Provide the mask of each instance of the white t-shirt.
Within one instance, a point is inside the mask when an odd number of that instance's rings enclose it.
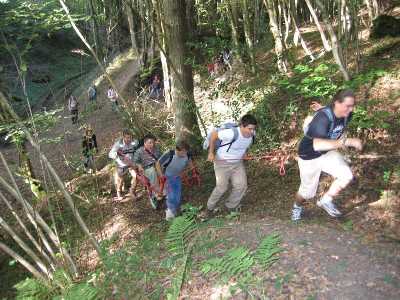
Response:
[[[217,160],[232,160],[232,162],[238,162],[242,159],[245,154],[247,149],[249,148],[252,143],[253,137],[246,138],[241,135],[240,127],[237,127],[239,135],[237,139],[230,147],[229,151],[227,152],[229,145],[221,147],[217,150]],[[234,129],[230,128],[231,129],[226,129],[218,131],[218,138],[222,141],[221,145],[227,144],[231,142],[234,136]]]

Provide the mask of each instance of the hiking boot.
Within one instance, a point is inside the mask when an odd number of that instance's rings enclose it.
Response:
[[[295,221],[299,221],[301,220],[301,216],[303,211],[303,207],[296,204],[294,204],[292,211],[291,220],[297,222]]]
[[[200,217],[201,221],[205,221],[210,219],[216,216],[220,211],[220,209],[219,208],[215,208],[211,210],[207,208],[206,209],[202,211],[199,215],[199,219]]]
[[[175,218],[175,214],[169,209],[168,209],[164,212],[166,212],[166,215],[165,220],[169,221],[170,220],[174,218]]]
[[[321,207],[323,209],[332,217],[340,217],[342,214],[336,207],[334,203],[331,201],[323,201],[322,199],[318,201],[317,202],[317,206]]]

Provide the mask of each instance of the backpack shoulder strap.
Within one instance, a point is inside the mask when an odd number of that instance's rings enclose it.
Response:
[[[170,150],[168,154],[169,157],[165,164],[163,165],[164,173],[165,171],[172,161],[173,158],[175,154],[175,150]]]
[[[234,134],[232,140],[227,144],[224,145],[229,145],[226,151],[226,152],[230,152],[229,151],[233,143],[236,142],[239,136],[239,130],[237,126],[230,128],[232,129]]]
[[[328,117],[329,121],[329,130],[328,134],[329,136],[332,132],[334,128],[334,119],[333,112],[331,108],[332,107],[327,106],[321,109],[321,111]]]

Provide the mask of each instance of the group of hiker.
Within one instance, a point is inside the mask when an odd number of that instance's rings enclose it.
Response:
[[[222,52],[218,53],[207,66],[207,69],[210,77],[213,77],[218,75],[221,73],[232,69],[232,57],[230,49],[226,48],[224,48]]]
[[[162,199],[166,197],[166,219],[168,220],[174,217],[178,214],[181,202],[182,184],[181,174],[186,168],[193,170],[193,164],[189,150],[189,145],[183,141],[178,141],[174,149],[167,151],[161,155],[156,138],[152,135],[146,135],[141,144],[139,140],[133,138],[132,134],[128,129],[124,129],[122,133],[122,137],[115,142],[109,153],[109,157],[115,161],[116,165],[114,175],[117,196],[116,200],[123,200],[124,180],[125,176],[130,174],[131,178],[129,193],[132,198],[136,198],[136,193],[137,181],[139,181],[149,190],[147,190],[151,206],[156,210],[160,205]]]
[[[305,201],[314,198],[317,192],[320,176],[322,172],[332,176],[334,180],[330,187],[317,202],[317,206],[321,207],[332,217],[340,217],[342,214],[334,203],[334,199],[353,179],[353,174],[348,164],[338,150],[351,147],[361,152],[363,146],[360,139],[347,137],[345,130],[351,120],[355,102],[355,94],[350,90],[340,90],[334,96],[329,105],[323,106],[318,103],[313,103],[312,108],[316,113],[305,122],[303,127],[304,135],[299,144],[297,161],[300,173],[300,186],[294,198],[291,220],[296,221],[302,220]],[[151,206],[155,209],[159,207],[163,199],[166,198],[166,219],[171,219],[179,214],[182,194],[182,173],[197,172],[194,164],[189,145],[184,141],[178,141],[174,149],[169,150],[162,154],[159,148],[157,140],[153,135],[146,135],[141,141],[134,139],[130,130],[124,129],[121,136],[114,144],[109,153],[109,157],[115,161],[116,165],[114,176],[116,188],[116,200],[123,200],[124,177],[130,173],[131,179],[129,193],[131,197],[136,198],[136,189],[138,181],[145,186],[148,193]],[[247,190],[247,176],[244,162],[249,159],[248,151],[255,140],[257,125],[257,120],[252,114],[246,114],[240,120],[239,124],[226,123],[219,127],[211,130],[205,139],[203,147],[208,150],[208,161],[213,163],[216,181],[216,185],[208,199],[206,208],[201,215],[206,219],[219,212],[218,204],[231,185],[231,192],[225,202],[225,206],[228,211],[236,211],[241,208],[243,198]],[[85,166],[88,170],[93,164],[92,156],[97,150],[97,142],[93,131],[90,127],[86,129],[83,148]]]

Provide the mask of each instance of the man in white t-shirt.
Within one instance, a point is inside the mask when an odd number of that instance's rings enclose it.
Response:
[[[118,95],[116,91],[111,87],[113,86],[109,86],[108,90],[107,91],[107,98],[111,101],[112,109],[113,111],[117,111],[118,107]]]
[[[232,185],[232,191],[224,205],[230,210],[236,210],[240,205],[240,203],[247,189],[247,178],[243,160],[246,156],[247,151],[253,142],[257,121],[252,115],[247,114],[241,118],[239,127],[236,127],[214,131],[211,135],[209,147],[208,161],[214,162],[214,167],[216,179],[216,186],[209,198],[207,204],[207,211],[206,215],[210,215],[216,208],[217,204],[222,196],[227,191],[230,180]]]

